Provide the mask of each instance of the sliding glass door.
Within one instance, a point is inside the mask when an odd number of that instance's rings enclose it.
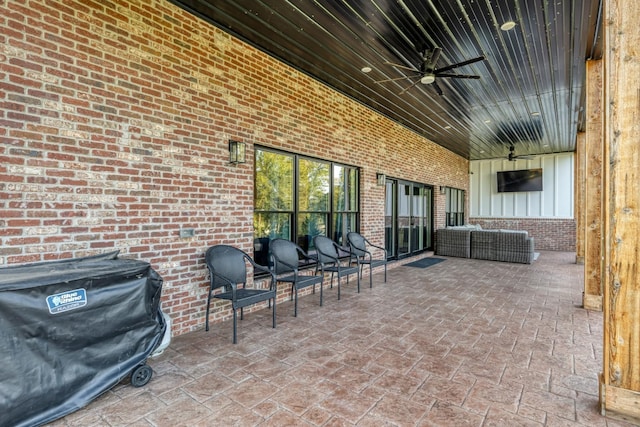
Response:
[[[385,211],[386,247],[390,257],[395,258],[403,258],[432,248],[432,226],[433,222],[432,213],[432,187],[422,184],[398,180],[388,179],[386,183]]]

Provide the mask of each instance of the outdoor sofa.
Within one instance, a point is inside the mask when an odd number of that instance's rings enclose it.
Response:
[[[528,235],[528,231],[506,230],[484,230],[476,226],[461,226],[438,229],[436,235],[436,255],[450,256],[518,263],[531,264],[534,260],[534,238]]]

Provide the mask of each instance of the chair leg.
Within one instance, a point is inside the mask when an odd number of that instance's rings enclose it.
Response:
[[[211,293],[209,290],[208,300],[207,298],[206,316],[205,327],[205,331],[209,331],[209,321],[210,305],[211,297]]]
[[[370,288],[372,288],[372,266],[373,265],[369,264],[370,268],[370,274],[369,278],[370,282]]]
[[[356,275],[357,279],[357,292],[360,293],[360,275],[357,271]],[[347,285],[349,282],[349,276],[351,275],[347,275]]]
[[[273,298],[273,302],[272,321],[272,327],[275,328],[276,328],[276,296],[274,296]],[[271,301],[271,300],[272,299],[268,300]]]
[[[295,293],[294,310],[294,317],[297,317],[297,313],[298,297],[298,290],[296,286],[295,289]]]
[[[320,306],[324,305],[323,304],[323,282],[321,282],[320,285]],[[315,288],[315,285],[314,286]]]
[[[233,308],[233,344],[236,344],[237,342],[237,317],[236,310],[237,309]],[[242,309],[241,307],[241,311],[242,313]]]
[[[387,280],[387,266],[385,263],[384,268],[384,281],[386,284]]]

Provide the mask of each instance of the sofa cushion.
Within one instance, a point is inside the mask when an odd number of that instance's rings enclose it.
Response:
[[[472,230],[470,231],[477,230],[482,230],[482,228],[479,224],[475,225],[471,224],[466,224],[464,225],[452,226],[448,226],[447,229],[455,229]]]

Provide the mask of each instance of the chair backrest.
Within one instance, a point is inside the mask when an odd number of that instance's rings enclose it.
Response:
[[[299,259],[297,247],[299,247],[294,243],[285,239],[274,239],[270,244],[270,252],[273,257],[273,265],[274,271],[277,275],[294,271],[295,270],[291,266],[297,267]]]
[[[352,252],[357,256],[361,257],[366,255],[367,253],[366,241],[363,236],[356,232],[349,232],[347,235],[347,239],[351,247]]]
[[[220,278],[220,275],[233,283],[246,283],[247,271],[247,266],[244,259],[250,256],[238,248],[226,245],[216,245],[209,248],[206,252],[205,257],[205,261],[210,271],[211,277],[212,288],[216,288],[228,284],[227,282]]]
[[[338,259],[339,255],[336,249],[332,240],[325,236],[318,235],[314,237],[314,245],[316,249],[318,257],[319,262],[323,263],[330,262],[334,262]]]
[[[270,239],[267,237],[262,237],[260,238],[254,239],[254,261],[258,264],[266,266],[269,262],[269,249]]]

